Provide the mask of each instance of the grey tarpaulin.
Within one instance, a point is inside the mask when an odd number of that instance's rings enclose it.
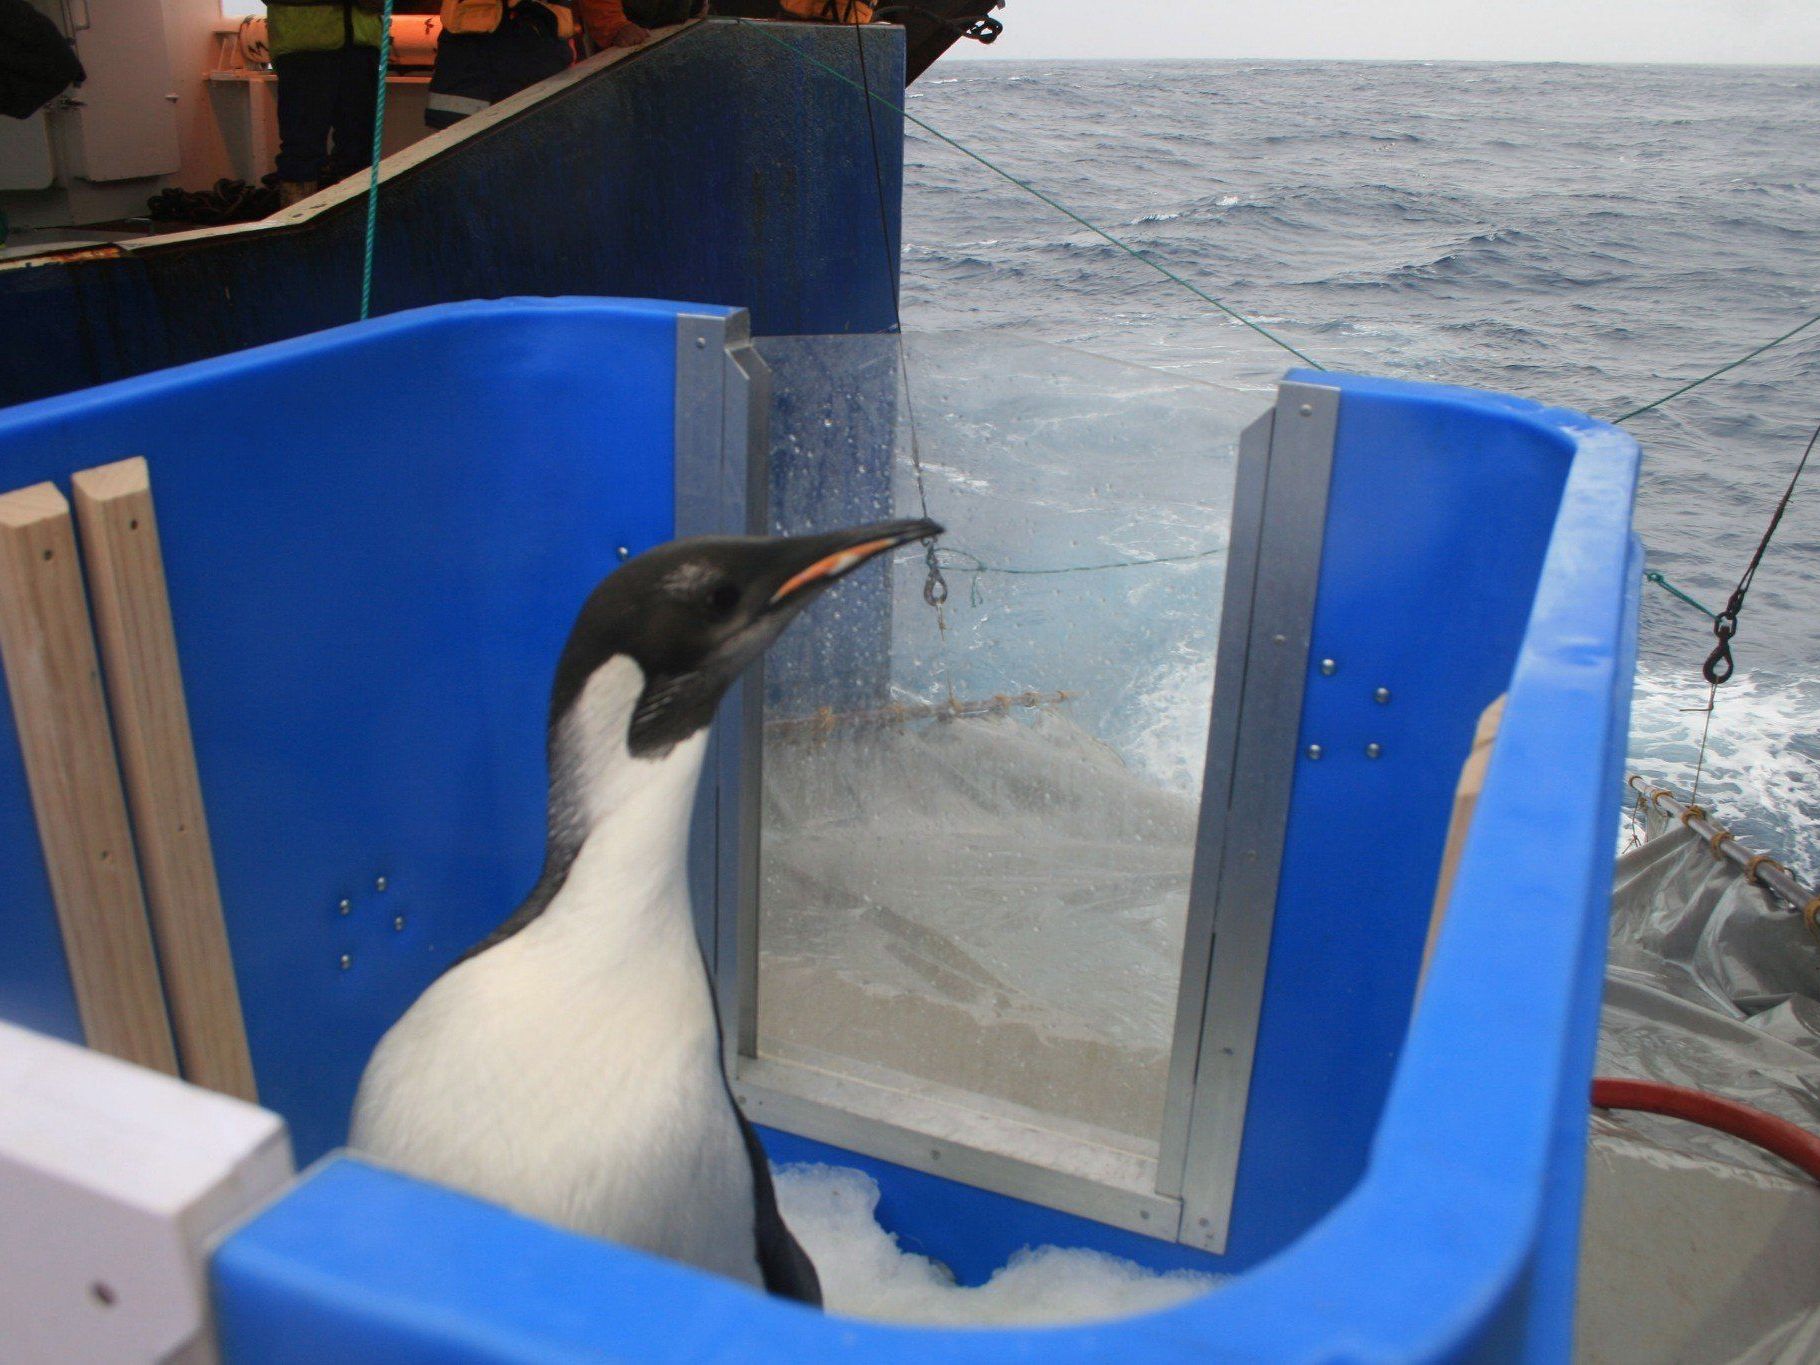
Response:
[[[1810,937],[1798,913],[1746,879],[1737,864],[1713,856],[1704,840],[1668,816],[1650,809],[1644,816],[1646,840],[1619,857],[1614,884],[1608,978],[1599,1049],[1599,1074],[1653,1080],[1707,1090],[1745,1102],[1809,1128],[1820,1127],[1820,946]],[[1673,1120],[1626,1114],[1621,1123],[1671,1147],[1734,1163],[1786,1171],[1780,1162],[1734,1140]]]

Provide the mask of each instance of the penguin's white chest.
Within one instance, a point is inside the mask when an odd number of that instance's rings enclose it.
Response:
[[[538,918],[512,937],[453,969],[426,992],[382,1041],[369,1064],[356,1103],[351,1143],[391,1165],[563,1225],[759,1285],[752,1168],[723,1078],[714,1012],[690,917],[681,854],[660,831],[598,830],[585,841],[558,893]],[[676,758],[699,766],[699,753]]]

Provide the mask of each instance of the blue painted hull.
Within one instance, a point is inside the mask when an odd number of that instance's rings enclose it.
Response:
[[[695,25],[644,51],[593,59],[580,77],[518,114],[480,130],[458,128],[385,163],[378,224],[374,314],[460,300],[525,296],[602,295],[714,301],[748,309],[757,335],[892,331],[901,183],[902,120],[876,101],[877,166],[860,93],[830,77],[806,79],[805,55],[860,78],[853,30],[809,25],[772,26],[764,35],[728,19]],[[302,218],[0,265],[0,312],[17,344],[0,371],[1,407],[343,325],[358,317],[366,200],[356,195]],[[903,98],[905,64],[901,30],[866,30],[871,86],[896,104]],[[401,392],[423,392],[437,377],[416,364],[397,377]],[[240,412],[221,419],[259,422],[260,412]]]

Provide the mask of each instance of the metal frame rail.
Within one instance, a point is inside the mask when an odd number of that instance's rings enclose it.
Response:
[[[1820,895],[1796,880],[1784,865],[1743,845],[1727,829],[1714,823],[1703,807],[1679,801],[1667,788],[1649,788],[1638,774],[1627,777],[1627,786],[1636,793],[1640,804],[1646,804],[1679,821],[1705,840],[1714,856],[1726,858],[1743,868],[1747,880],[1770,891],[1800,914],[1815,937],[1820,940]]]

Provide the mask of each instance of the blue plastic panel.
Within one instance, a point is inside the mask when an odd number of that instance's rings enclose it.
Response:
[[[1334,1206],[1362,1175],[1407,1025],[1454,793],[1480,714],[1509,684],[1576,444],[1569,433],[1532,419],[1533,408],[1451,391],[1344,379],[1282,872],[1228,1247],[1229,1258],[1246,1265],[1284,1246]],[[1303,371],[1294,380],[1329,385],[1333,376]]]
[[[288,1119],[302,1161],[343,1140],[353,1089],[372,1045],[415,995],[457,954],[505,916],[533,882],[543,846],[545,712],[551,668],[579,601],[626,547],[634,553],[672,536],[676,304],[571,300],[464,304],[407,314],[0,412],[0,488],[13,488],[137,453],[149,458],[199,764],[261,1098]],[[8,709],[0,736],[0,1015],[67,1037],[80,1036]]]
[[[831,1320],[671,1265],[514,1218],[456,1195],[344,1162],[327,1167],[229,1241],[215,1260],[224,1342],[231,1360],[936,1359],[1365,1361],[1566,1360],[1585,1123],[1635,631],[1636,550],[1628,530],[1638,451],[1627,435],[1575,415],[1467,392],[1320,374],[1343,392],[1313,657],[1336,657],[1340,673],[1310,678],[1300,744],[1319,739],[1333,766],[1298,771],[1240,1188],[1238,1278],[1206,1299],[1136,1321],[1070,1330],[924,1333]],[[884,1181],[886,1221],[975,1280],[1012,1240],[1068,1240],[1077,1222],[984,1195],[976,1202],[880,1163],[863,1163]],[[1508,688],[1506,715],[1420,1011],[1409,1025],[1410,996],[1449,798],[1479,709]],[[350,784],[374,783],[362,819],[378,822],[410,789],[354,748],[329,751]],[[334,1006],[342,980],[299,968],[287,984],[296,1018]],[[515,684],[498,686],[459,723],[510,730]],[[500,781],[502,810],[527,793],[503,767],[448,767],[448,782]],[[542,553],[475,528],[486,519],[444,507],[488,556]],[[373,1007],[342,1040],[336,1075],[352,1076],[371,1039]],[[489,876],[469,831],[467,845],[434,849],[469,875]],[[499,633],[482,642],[528,674],[534,650]],[[442,541],[448,573],[459,583],[476,546]],[[410,678],[407,648],[385,656],[385,678]],[[475,499],[499,499],[506,485],[476,472]],[[385,983],[398,1009],[419,976]],[[411,649],[464,648],[454,630]],[[298,681],[285,700],[306,713],[313,704]],[[1394,691],[1388,709],[1370,700],[1378,684]],[[362,537],[360,558],[388,552]],[[783,1139],[782,1156],[815,1150]]]
[[[934,1332],[844,1322],[641,1253],[559,1230],[353,1160],[339,1159],[318,1170],[246,1232],[229,1240],[213,1259],[217,1321],[225,1361],[263,1365],[478,1365],[482,1362],[750,1362],[842,1359],[860,1362],[1102,1361],[1132,1350],[1145,1362],[1206,1360],[1206,1348],[1194,1332],[1182,1332],[1181,1314],[1066,1331]]]

